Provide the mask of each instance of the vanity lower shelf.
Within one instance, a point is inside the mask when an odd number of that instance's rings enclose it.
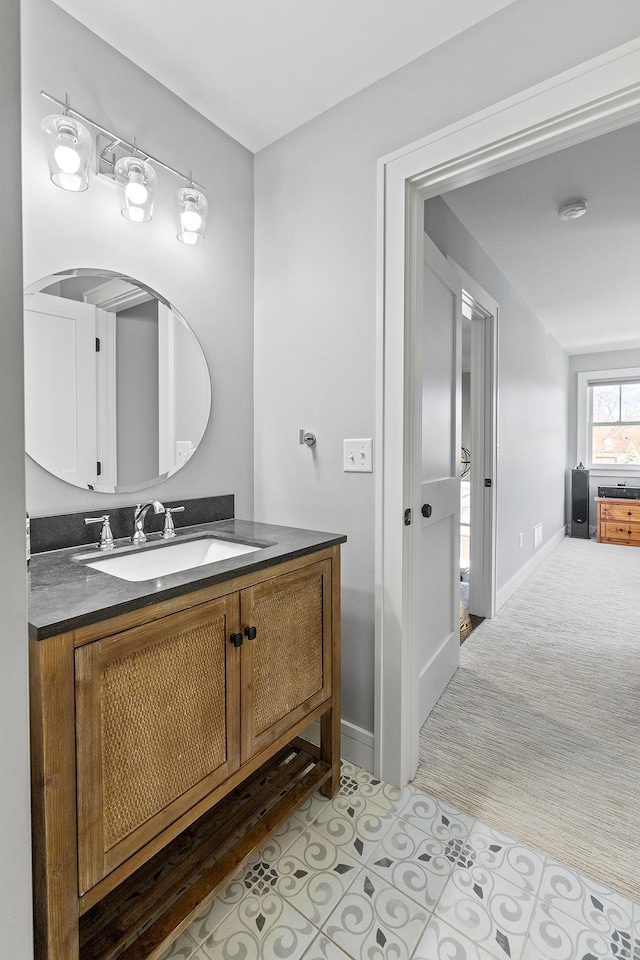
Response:
[[[183,929],[195,918],[258,847],[286,821],[297,806],[324,784],[331,775],[331,767],[320,760],[311,746],[298,741],[284,749],[260,768],[238,788],[135,873],[80,918],[80,959],[88,960],[152,960],[160,955]]]

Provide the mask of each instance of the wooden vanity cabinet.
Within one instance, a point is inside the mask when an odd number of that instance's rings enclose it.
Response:
[[[31,684],[36,960],[151,960],[157,958],[265,838],[316,788],[332,796],[339,787],[339,547],[332,547],[243,577],[31,644]],[[298,738],[313,719],[320,720],[321,744],[318,749]]]

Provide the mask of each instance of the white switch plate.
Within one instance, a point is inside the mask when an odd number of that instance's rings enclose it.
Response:
[[[372,438],[367,439],[345,439],[343,443],[343,465],[344,472],[373,472],[372,453]]]

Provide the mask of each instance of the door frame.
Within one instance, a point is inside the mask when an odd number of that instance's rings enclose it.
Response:
[[[636,39],[402,148],[378,161],[376,398],[375,665],[375,717],[374,762],[376,775],[399,786],[411,780],[418,763],[418,732],[414,724],[417,684],[412,672],[411,591],[413,536],[418,527],[403,525],[404,509],[416,510],[413,479],[415,472],[413,403],[410,346],[420,313],[423,248],[423,200],[640,120],[640,39]]]
[[[497,520],[496,502],[498,477],[497,462],[498,438],[498,327],[499,305],[451,256],[446,256],[461,278],[464,297],[470,302],[473,315],[471,323],[471,418],[470,431],[472,460],[471,483],[471,530],[470,567],[477,572],[471,575],[469,598],[470,612],[487,619],[495,616],[497,595],[496,558]]]

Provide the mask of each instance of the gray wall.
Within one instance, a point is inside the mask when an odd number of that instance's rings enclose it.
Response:
[[[602,352],[588,354],[576,355],[569,357],[569,425],[567,459],[569,466],[574,468],[577,464],[577,406],[578,372],[597,371],[609,372],[615,377],[617,370],[635,367],[640,367],[640,349]],[[589,480],[591,502],[597,494],[597,485],[613,485],[627,481],[629,485],[640,486],[640,476],[636,474],[616,474],[615,476],[591,470]],[[590,526],[595,528],[597,520],[595,505],[592,501],[590,507]],[[567,522],[570,522],[570,502],[567,496]]]
[[[342,438],[373,437],[375,420],[376,223],[377,160],[388,153],[640,34],[640,5],[634,0],[616,0],[615,13],[601,0],[517,0],[502,11],[319,116],[256,155],[255,472],[257,518],[345,532],[350,539],[343,552],[343,649],[344,717],[369,730],[373,729],[374,577],[374,482],[372,476],[342,473]],[[299,427],[315,431],[319,440],[314,452],[296,444]],[[504,577],[514,560],[508,556],[501,569]],[[562,402],[561,390],[549,402]],[[550,359],[555,362],[555,347],[549,346]]]
[[[0,632],[0,719],[2,766],[0,785],[0,935],[3,956],[26,960],[32,955],[30,819],[26,615],[26,596],[23,403],[22,280],[20,183],[20,149],[3,149],[0,161],[0,208],[2,212],[2,230],[0,234],[0,429],[2,452],[0,459],[0,499],[2,503],[2,534],[0,538],[0,608],[2,612]],[[3,0],[0,35],[0,95],[4,144],[20,144],[19,0]]]
[[[25,285],[58,270],[81,266],[107,269],[131,275],[164,295],[189,321],[204,350],[212,380],[212,415],[201,445],[186,466],[163,484],[148,490],[149,495],[164,500],[235,492],[238,516],[253,516],[253,155],[48,0],[23,0],[23,105],[24,263]],[[57,109],[40,96],[41,88],[63,100],[67,91],[75,108],[131,140],[136,135],[142,147],[178,169],[189,170],[206,186],[210,209],[207,236],[203,244],[191,248],[177,241],[173,197],[181,182],[158,167],[158,193],[152,222],[133,225],[120,215],[115,185],[92,177],[88,191],[73,195],[54,186],[49,180],[40,132],[40,120]],[[27,459],[27,504],[34,515],[80,510],[94,511],[136,502],[136,494],[112,496],[79,490],[53,477]]]
[[[497,531],[497,588],[499,593],[533,556],[533,527],[542,521],[545,543],[562,529],[564,521],[568,388],[568,359],[564,351],[518,295],[471,235],[454,215],[440,196],[425,202],[425,229],[445,256],[450,255],[498,304],[498,474],[496,480]],[[519,546],[519,533],[523,533],[523,548]]]
[[[159,430],[158,399],[159,389],[158,302],[152,300],[116,313],[116,395],[117,485],[139,486],[145,479],[157,477],[159,473]]]

